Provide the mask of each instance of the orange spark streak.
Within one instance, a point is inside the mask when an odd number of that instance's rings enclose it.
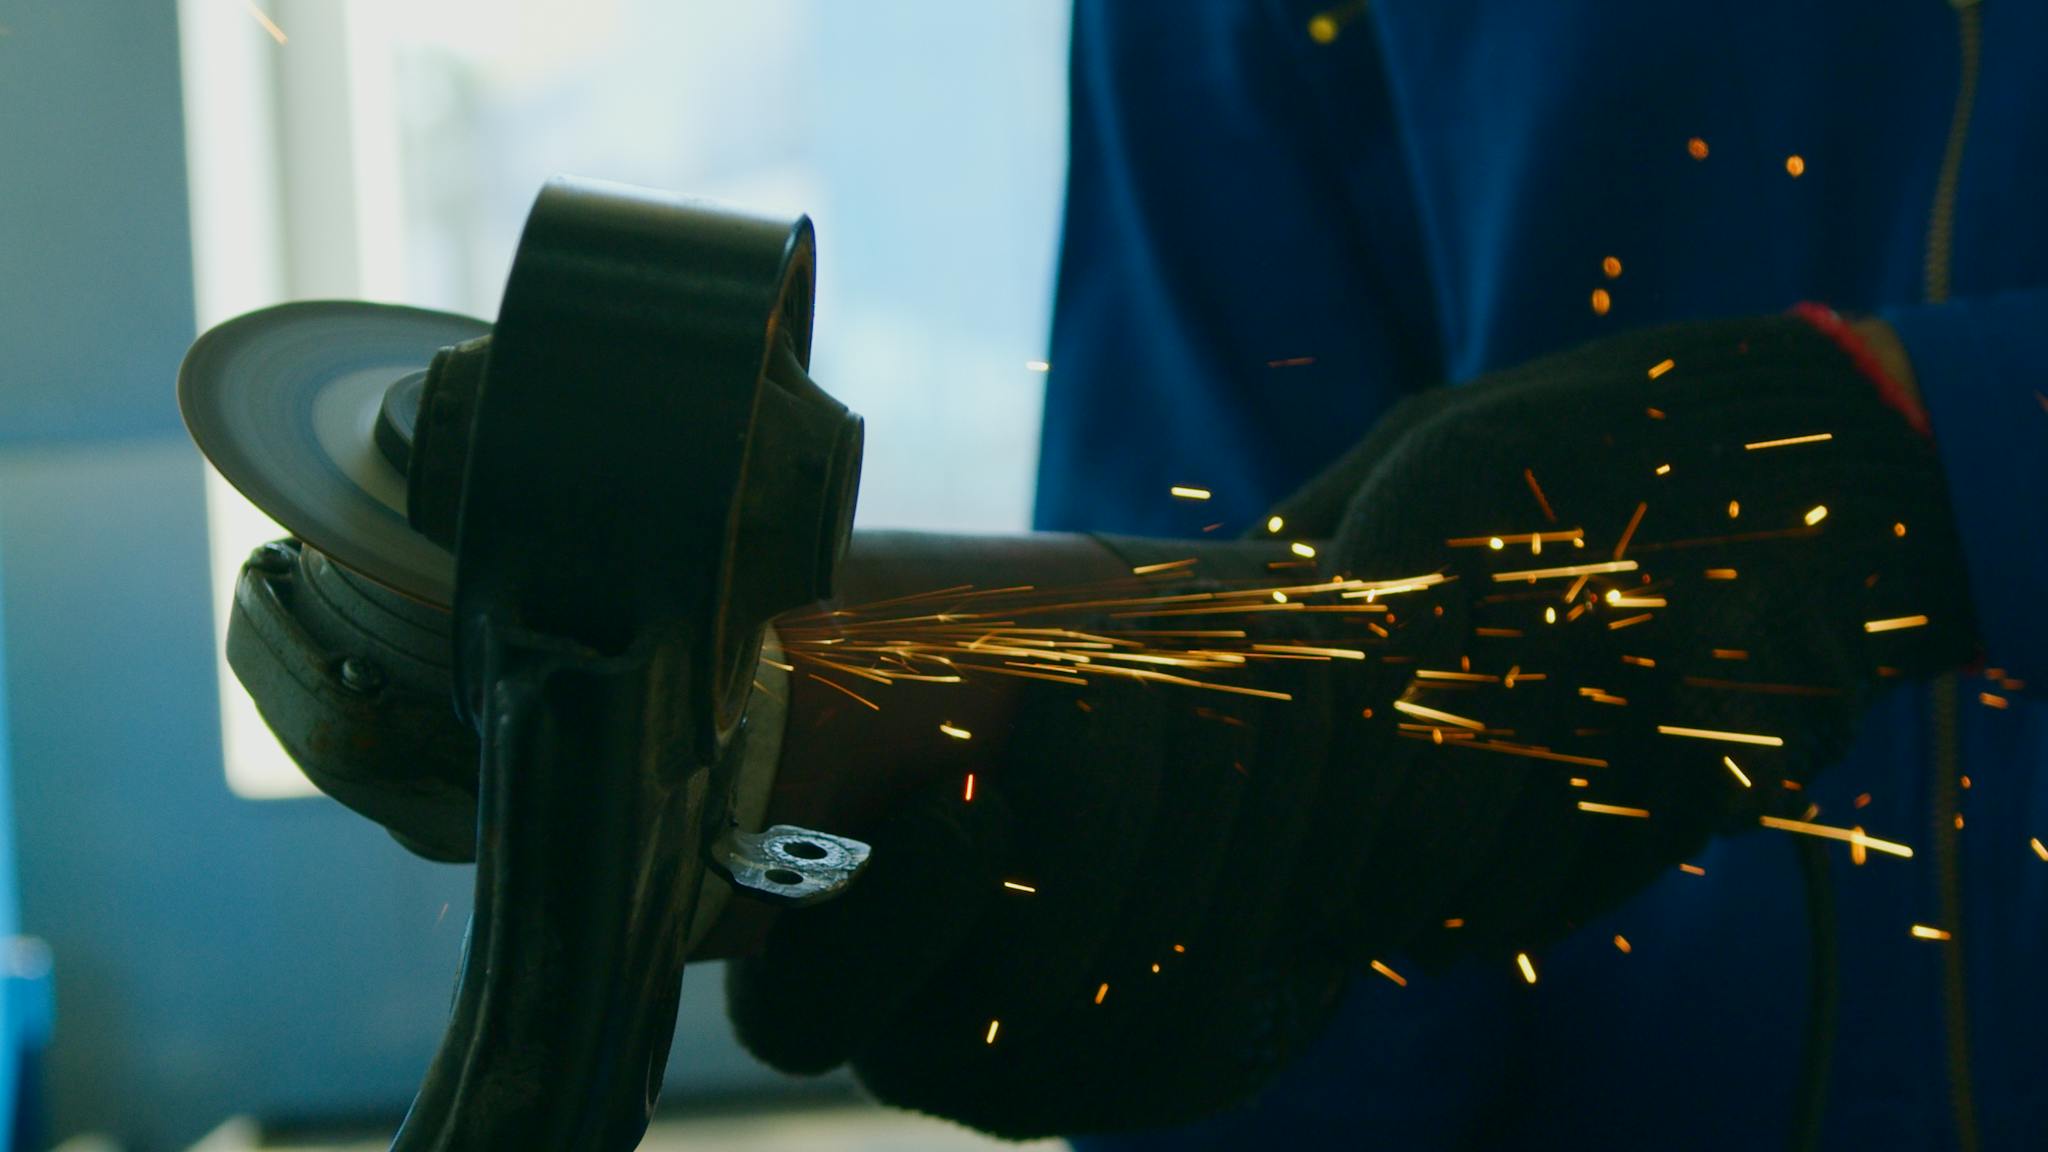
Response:
[[[1614,559],[1618,561],[1622,559],[1630,542],[1646,511],[1647,506],[1646,502],[1640,502],[1637,507],[1628,524],[1617,543],[1613,555]]]
[[[1916,938],[1937,941],[1947,941],[1952,939],[1952,933],[1947,930],[1919,924],[1913,924],[1910,929],[1910,934]]]
[[[279,45],[286,44],[288,39],[284,31],[252,0],[245,0],[245,7],[251,15],[273,39]]]
[[[1481,722],[1446,712],[1405,701],[1394,701],[1393,706],[1396,710],[1419,717],[1474,730],[1484,730],[1486,726]]]
[[[1098,1005],[1102,1004],[1106,998],[1110,988],[1111,987],[1106,981],[1099,986],[1094,997],[1094,1003]]]
[[[1706,874],[1704,867],[1689,863],[1681,863],[1679,867],[1681,871],[1692,875],[1703,876]]]
[[[1672,359],[1668,358],[1649,368],[1647,374],[1649,379],[1654,380],[1669,372],[1675,365]]]
[[[1913,858],[1914,852],[1910,846],[1869,836],[1859,829],[1847,829],[1766,815],[1758,818],[1763,827],[1862,845],[1867,848],[1903,858]]]
[[[810,679],[826,685],[846,695],[873,710],[880,711],[879,705],[844,686],[818,675],[806,673]]]
[[[1579,810],[1594,813],[1648,819],[1651,814],[1649,810],[1637,807],[1621,806],[1589,801],[1578,801],[1576,806]]]
[[[1607,625],[1610,630],[1617,630],[1648,621],[1653,618],[1653,614],[1648,612],[1612,621]]]
[[[1926,615],[1916,615],[1868,621],[1863,626],[1866,633],[1879,633],[1925,626],[1930,622]]]
[[[1773,747],[1783,747],[1784,741],[1781,737],[1666,725],[1657,725],[1657,731],[1662,734],[1674,736]]]
[[[2044,861],[2048,861],[2048,845],[2044,845],[2043,841],[2039,837],[2030,838],[2029,845],[2038,857]]]
[[[1524,477],[1547,521],[1553,524],[1557,522],[1557,517],[1544,492],[1530,468],[1524,468]]]
[[[1036,887],[1014,881],[1004,880],[1002,886],[1006,889],[1033,895],[1038,891]]]
[[[1743,448],[1752,451],[1804,444],[1824,442],[1834,439],[1832,433],[1818,433],[1812,434],[1746,443]]]
[[[1729,756],[1724,755],[1723,764],[1741,785],[1744,789],[1752,787],[1752,781]]]
[[[972,802],[975,790],[975,774],[970,772],[965,775],[965,784],[963,796],[963,802]]]
[[[1379,960],[1375,959],[1369,963],[1372,969],[1400,987],[1407,987],[1407,980],[1390,967]]]
[[[1186,486],[1174,486],[1169,489],[1170,495],[1177,498],[1195,501],[1206,501],[1212,498],[1212,492],[1208,489]]]
[[[1545,579],[1635,571],[1639,568],[1637,562],[1632,560],[1617,560],[1613,561],[1557,567],[1510,571],[1493,573],[1491,578],[1496,582],[1509,582],[1517,580],[1535,581]]]
[[[954,726],[949,723],[941,723],[938,730],[946,735],[955,739],[964,741],[972,738],[972,733],[967,730]]]
[[[1141,576],[1191,566],[1198,561],[1194,558],[1185,559],[1139,566],[1131,568],[1132,574]]]
[[[1628,940],[1620,934],[1616,934],[1613,938],[1613,945],[1622,953],[1627,954],[1632,952],[1632,946]]]

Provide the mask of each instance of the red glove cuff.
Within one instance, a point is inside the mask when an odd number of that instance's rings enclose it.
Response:
[[[1836,344],[1858,370],[1876,389],[1881,401],[1904,417],[1910,427],[1923,438],[1932,439],[1931,423],[1924,407],[1885,368],[1868,344],[1838,312],[1819,302],[1801,301],[1789,309],[1789,314],[1807,323]]]

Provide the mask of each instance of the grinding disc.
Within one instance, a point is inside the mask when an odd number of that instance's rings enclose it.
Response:
[[[211,329],[192,346],[181,367],[177,394],[185,423],[202,451],[233,486],[299,539],[349,569],[415,600],[444,607],[453,601],[453,557],[407,524],[405,475],[376,447],[375,428],[384,392],[399,379],[425,370],[439,348],[489,334],[491,325],[473,318],[400,306],[338,301],[289,303],[246,314]]]

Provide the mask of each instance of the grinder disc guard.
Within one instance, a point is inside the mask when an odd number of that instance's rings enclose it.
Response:
[[[414,600],[446,608],[453,598],[453,556],[407,524],[405,475],[378,449],[374,434],[381,403],[392,383],[427,368],[438,349],[489,334],[491,325],[473,318],[407,307],[344,300],[282,304],[237,318],[208,331],[192,348],[179,374],[178,397],[184,419],[197,445],[232,485],[291,533],[344,566]]]

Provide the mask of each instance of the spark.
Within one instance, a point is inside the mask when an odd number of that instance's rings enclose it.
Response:
[[[1669,463],[1658,465],[1654,471],[1655,475],[1661,476],[1670,474],[1672,467]]]
[[[1210,490],[1201,488],[1177,485],[1169,489],[1171,495],[1178,498],[1194,501],[1206,501],[1211,499],[1212,494]]]
[[[1727,506],[1727,514],[1730,519],[1734,519],[1739,517],[1741,508],[1739,501],[1731,499]]]
[[[1556,567],[1510,571],[1492,573],[1493,582],[1511,582],[1517,580],[1526,580],[1532,582],[1537,580],[1635,571],[1639,568],[1637,561],[1616,559],[1611,561]]]
[[[1545,607],[1545,622],[1548,624],[1555,624],[1557,617],[1556,608],[1552,606]]]
[[[1465,924],[1464,918],[1448,918],[1443,921],[1442,926],[1446,929],[1455,929],[1462,928]]]
[[[837,690],[873,710],[880,711],[880,706],[850,689],[831,680],[812,673],[807,673],[810,679],[817,681]]]
[[[1752,781],[1732,759],[1732,757],[1724,755],[1723,764],[1745,790],[1752,787]]]
[[[1524,477],[1545,517],[1548,523],[1557,523],[1557,517],[1544,492],[1530,468],[1524,468]],[[1618,261],[1616,265],[1618,271]]]
[[[1353,649],[1318,647],[1303,645],[1255,644],[1251,646],[1255,652],[1317,656],[1329,658],[1356,660],[1364,660],[1366,654],[1360,650]]]
[[[1804,158],[1797,154],[1792,154],[1785,159],[1785,169],[1789,176],[1796,179],[1803,175],[1806,169]]]
[[[938,730],[951,738],[964,741],[972,738],[972,733],[967,730],[954,726],[949,723],[941,723]]]
[[[1001,885],[1006,889],[1028,894],[1036,894],[1038,890],[1036,887],[1015,881],[1005,880]]]
[[[1097,1005],[1101,1005],[1105,1000],[1110,988],[1108,983],[1104,982],[1097,989],[1093,1002]]]
[[[1590,295],[1590,306],[1595,315],[1605,316],[1611,308],[1611,296],[1605,288],[1595,288]]]
[[[1608,622],[1608,629],[1615,630],[1630,627],[1653,619],[1653,614],[1646,612],[1640,614]]]
[[[1560,753],[1541,746],[1526,745],[1495,739],[1491,740],[1457,740],[1448,746],[1513,755],[1527,758],[1601,768],[1609,767],[1609,762],[1603,759]],[[1575,779],[1575,786],[1586,786],[1584,781]],[[1441,732],[1440,728],[1431,730]]]
[[[1646,668],[1655,668],[1657,664],[1654,658],[1626,655],[1619,657],[1623,663]]]
[[[1709,149],[1707,143],[1703,138],[1696,136],[1689,139],[1686,146],[1688,154],[1696,161],[1705,160],[1709,154]]]
[[[1526,952],[1518,952],[1516,956],[1517,965],[1525,982],[1531,985],[1536,984],[1538,979],[1536,970],[1530,958]]]
[[[1980,692],[1979,699],[1982,704],[1988,707],[2001,710],[2008,708],[2009,702],[2007,698],[1988,692]]]
[[[1496,535],[1448,538],[1445,542],[1447,547],[1486,547],[1493,550],[1500,550],[1509,544],[1526,543],[1538,546],[1542,543],[1577,541],[1583,537],[1583,529],[1574,529],[1551,532],[1523,533],[1504,533]]]
[[[1817,505],[1804,514],[1803,518],[1806,525],[1813,526],[1818,524],[1828,516],[1828,510],[1825,505]]]
[[[1184,944],[1179,944],[1177,943],[1172,946],[1174,952],[1178,954],[1184,954],[1187,950]]]
[[[1723,581],[1734,580],[1738,578],[1738,570],[1733,568],[1711,568],[1705,570],[1704,575],[1705,579]]]
[[[1179,560],[1136,566],[1131,569],[1133,575],[1147,575],[1191,566],[1197,563],[1197,558],[1188,558]]]
[[[1625,936],[1617,934],[1613,938],[1613,943],[1616,949],[1625,954],[1632,953],[1632,946]]]
[[[1880,633],[1926,626],[1930,619],[1925,615],[1916,614],[1908,616],[1882,619],[1865,622],[1863,626],[1866,633]]]
[[[1647,370],[1648,379],[1654,380],[1669,372],[1675,366],[1675,362],[1670,358],[1666,358]]]
[[[1277,534],[1284,528],[1285,522],[1281,516],[1275,515],[1268,518],[1265,526],[1270,534]]]
[[[1301,356],[1287,358],[1268,360],[1266,366],[1273,369],[1307,366],[1315,363],[1316,358],[1312,356]]]
[[[1920,924],[1913,924],[1910,929],[1910,934],[1915,938],[1938,941],[1947,941],[1952,939],[1951,931]]]
[[[1590,782],[1587,778],[1579,777],[1573,777],[1568,780],[1569,786],[1576,788],[1585,788],[1590,786]]]
[[[1398,986],[1406,987],[1408,982],[1405,978],[1380,960],[1374,959],[1369,963],[1372,969]]]
[[[1649,810],[1643,808],[1608,804],[1589,801],[1578,801],[1576,806],[1579,810],[1594,813],[1648,819],[1651,814]]]
[[[1505,542],[1503,538],[1496,536],[1488,539],[1487,546],[1489,549],[1497,551],[1502,550],[1505,546]]]
[[[1472,730],[1484,730],[1486,726],[1482,722],[1406,701],[1397,700],[1392,704],[1396,710],[1425,719],[1437,721]]]
[[[1707,873],[1703,867],[1690,863],[1682,863],[1678,866],[1682,872],[1697,876],[1703,876]]]
[[[1796,820],[1767,815],[1758,817],[1762,827],[1862,845],[1867,848],[1902,858],[1912,858],[1915,852],[1910,846],[1869,836],[1859,828],[1848,829],[1813,823],[1806,820]]]
[[[1608,256],[1602,259],[1601,267],[1604,275],[1610,279],[1619,278],[1623,270],[1622,262],[1616,256]]]
[[[1784,744],[1782,737],[1666,725],[1657,725],[1657,731],[1661,734],[1682,737],[1781,748]]]
[[[1715,648],[1711,650],[1712,656],[1717,659],[1735,661],[1746,661],[1749,657],[1749,651],[1742,649]]]
[[[1663,607],[1668,606],[1668,601],[1665,597],[1647,596],[1633,597],[1622,595],[1617,592],[1610,592],[1606,602],[1611,606],[1624,608]]]
[[[975,790],[975,774],[970,772],[965,775],[965,781],[963,793],[963,802],[972,802]]]
[[[1150,965],[1150,970],[1153,974],[1157,974],[1161,972],[1161,965],[1156,962]]]
[[[1315,547],[1302,542],[1294,542],[1289,545],[1291,553],[1306,558],[1314,558],[1317,553]]]
[[[1032,360],[1025,363],[1026,370],[1038,373],[1044,373],[1049,372],[1050,368],[1049,362],[1042,360]]]
[[[1642,519],[1646,511],[1647,506],[1646,502],[1640,502],[1616,545],[1613,555],[1614,560],[1620,561],[1626,552],[1627,547]]]
[[[999,1019],[992,1019],[989,1024],[986,1032],[985,1043],[992,1046],[995,1042],[999,1029],[1000,1023]]]
[[[1745,450],[1752,451],[1812,443],[1826,442],[1833,439],[1833,433],[1817,433],[1776,439],[1745,443]]]
[[[2037,856],[2044,861],[2048,861],[2048,845],[2044,845],[2043,841],[2037,837],[2029,839],[2030,846]]]
[[[252,0],[244,0],[247,11],[279,45],[287,44],[288,38],[284,31]]]
[[[1895,522],[1893,526],[1893,532],[1896,537],[1902,538],[1907,535],[1907,526],[1902,522]]]

